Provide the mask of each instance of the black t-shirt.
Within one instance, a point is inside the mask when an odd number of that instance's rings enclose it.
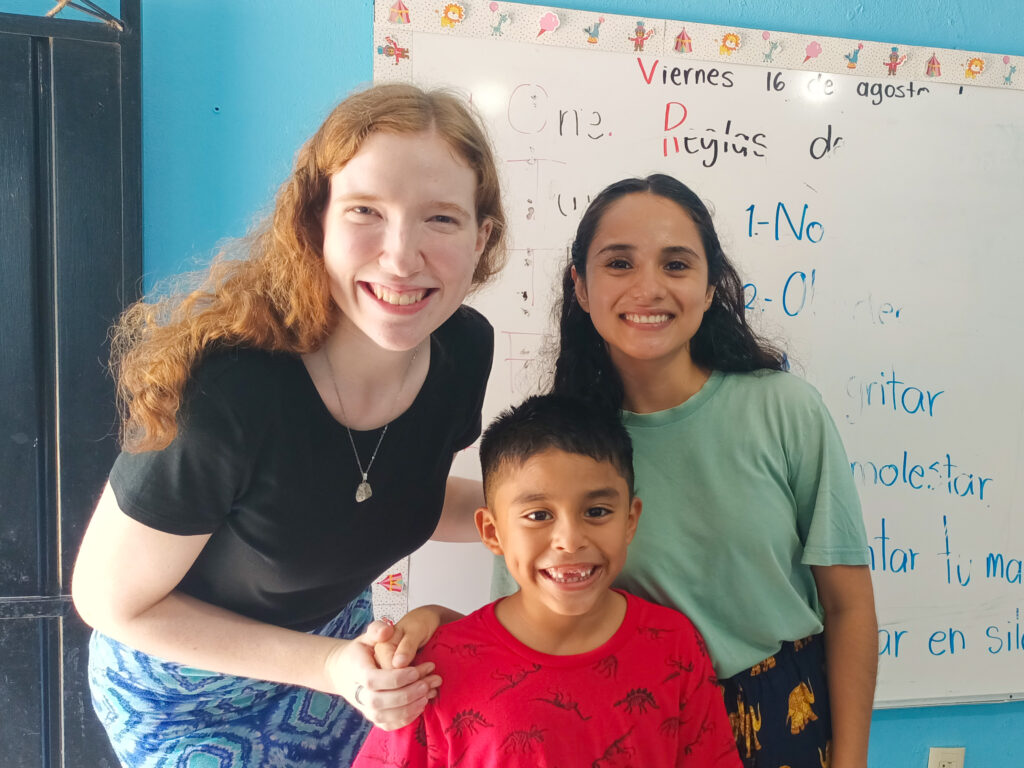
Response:
[[[431,356],[428,374],[412,406],[390,424],[369,475],[374,495],[358,504],[353,495],[361,479],[346,430],[328,412],[299,357],[241,348],[210,355],[196,370],[179,413],[177,437],[166,449],[136,454],[122,453],[114,464],[109,480],[123,512],[153,529],[180,535],[213,534],[179,587],[183,592],[255,619],[304,631],[325,623],[387,567],[419,546],[431,536],[439,518],[453,454],[472,443],[480,434],[482,401],[493,354],[493,331],[478,312],[463,306],[431,336]],[[380,435],[380,429],[351,432],[365,468]]]

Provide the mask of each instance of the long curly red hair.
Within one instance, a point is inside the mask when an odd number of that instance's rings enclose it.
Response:
[[[321,218],[328,201],[330,180],[359,150],[366,137],[375,132],[414,134],[434,129],[477,174],[476,213],[478,224],[488,220],[494,225],[473,276],[474,287],[483,284],[503,267],[505,221],[497,169],[486,134],[464,101],[446,91],[425,91],[407,84],[373,86],[342,101],[297,154],[291,177],[279,188],[272,215],[249,236],[217,256],[197,288],[154,301],[145,299],[127,308],[112,331],[111,366],[115,376],[122,419],[122,446],[132,452],[162,449],[174,439],[183,392],[198,361],[210,349],[235,346],[298,354],[310,353],[320,347],[338,319],[339,311],[332,299],[322,253],[323,235]],[[242,259],[228,255],[240,249],[246,254]]]

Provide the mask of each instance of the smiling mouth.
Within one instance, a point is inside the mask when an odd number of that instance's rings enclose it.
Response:
[[[396,291],[377,284],[369,283],[367,285],[371,293],[381,302],[394,306],[408,306],[422,301],[428,294],[433,292],[433,289],[422,289],[410,291]]]
[[[550,580],[560,584],[575,584],[585,582],[591,578],[598,570],[598,566],[594,565],[588,566],[566,566],[541,569],[541,573]]]
[[[629,322],[640,324],[655,324],[667,322],[672,318],[672,315],[666,313],[652,314],[625,313],[621,316]]]

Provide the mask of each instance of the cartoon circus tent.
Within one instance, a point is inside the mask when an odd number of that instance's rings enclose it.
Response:
[[[687,34],[684,27],[675,38],[674,49],[677,52],[685,52],[689,53],[692,52],[692,39]]]
[[[391,6],[389,20],[392,23],[396,23],[405,24],[410,23],[409,9],[402,0],[396,0],[396,2]]]
[[[941,76],[941,65],[934,52],[929,60],[928,60],[926,68],[926,75],[930,77],[937,77]]]
[[[389,592],[403,592],[405,587],[405,583],[401,572],[396,572],[387,575],[376,583]]]

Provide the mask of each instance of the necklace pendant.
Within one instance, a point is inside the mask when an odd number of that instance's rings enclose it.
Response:
[[[369,483],[364,479],[357,487],[355,494],[355,501],[358,503],[365,501],[372,496],[372,489]]]

